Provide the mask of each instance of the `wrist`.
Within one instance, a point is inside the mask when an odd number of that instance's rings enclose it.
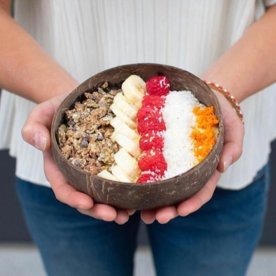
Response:
[[[231,75],[228,75],[224,73],[223,75],[219,72],[220,68],[214,68],[214,66],[211,66],[207,71],[200,76],[201,79],[204,80],[212,82],[216,84],[218,84],[229,91],[231,95],[233,95],[236,100],[240,103],[247,97],[243,94],[244,91],[242,82],[239,78],[239,77],[235,75],[235,76],[229,73]]]
[[[241,110],[241,108],[238,101],[237,100],[229,91],[220,85],[219,84],[204,80],[203,80],[209,87],[209,88],[218,93],[220,93],[216,96],[220,97],[223,96],[229,103],[235,111],[242,123],[244,123],[244,118],[243,113]]]

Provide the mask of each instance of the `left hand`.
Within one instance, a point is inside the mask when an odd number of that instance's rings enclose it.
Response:
[[[242,153],[244,130],[244,126],[243,124],[230,104],[223,95],[215,91],[214,92],[218,98],[221,108],[224,124],[224,144],[222,154],[217,169],[203,188],[193,196],[187,200],[182,202],[176,206],[171,206],[153,210],[143,210],[141,213],[142,220],[147,224],[153,223],[156,220],[163,225],[178,216],[186,216],[196,211],[200,208],[212,198],[214,192],[221,174],[226,171],[229,166],[239,159]]]
[[[63,94],[42,103],[33,108],[29,114],[28,118],[22,130],[22,135],[25,141],[43,152],[44,168],[45,175],[50,184],[57,199],[63,203],[77,209],[80,213],[99,219],[106,221],[114,221],[119,224],[123,224],[128,221],[129,217],[133,212],[133,210],[120,210],[104,204],[99,204],[94,202],[91,197],[74,189],[66,180],[58,168],[53,157],[50,144],[50,128],[53,117],[58,107],[67,94]]]

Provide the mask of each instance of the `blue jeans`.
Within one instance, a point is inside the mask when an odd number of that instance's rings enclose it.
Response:
[[[193,276],[244,276],[254,250],[256,247],[261,233],[264,217],[269,179],[268,165],[260,171],[251,185],[239,191],[232,191],[217,188],[212,199],[198,211],[186,217],[179,217],[164,225],[156,222],[147,226],[151,248],[153,253],[157,276],[178,276],[182,275]],[[133,274],[133,259],[137,243],[136,239],[140,221],[139,212],[135,213],[125,225],[120,226],[113,222],[105,222],[80,214],[74,209],[57,201],[51,189],[33,184],[17,179],[18,192],[28,227],[33,239],[40,251],[45,268],[49,276],[88,276],[92,275],[101,276],[129,276]]]

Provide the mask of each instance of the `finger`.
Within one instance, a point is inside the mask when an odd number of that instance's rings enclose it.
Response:
[[[178,216],[178,214],[176,208],[173,206],[169,206],[171,207],[165,207],[158,210],[157,211],[156,215],[156,219],[160,224],[164,224],[169,222],[171,220]]]
[[[107,205],[101,204],[95,204],[92,208],[88,210],[86,209],[77,208],[80,213],[90,216],[94,218],[110,222],[115,220],[117,217],[117,211],[112,207]]]
[[[242,153],[243,142],[244,132],[244,125],[241,121],[236,112],[232,106],[226,98],[218,92],[213,90],[219,100],[221,107],[223,119],[224,129],[224,145],[221,157],[220,156],[220,161],[217,167],[218,171],[222,173],[226,171],[229,166],[239,159]]]
[[[27,119],[22,129],[21,133],[24,140],[28,143],[42,151],[50,149],[50,129],[53,117],[58,107],[67,94],[64,94],[59,96],[38,105],[31,110]]]
[[[126,223],[129,219],[129,215],[127,211],[128,210],[117,210],[117,216],[115,220],[116,223],[121,225]]]
[[[89,209],[93,206],[93,202],[92,198],[85,194],[77,191],[68,183],[59,170],[56,165],[51,152],[47,151],[43,153],[44,161],[44,167],[45,175],[50,183],[52,187],[54,193],[57,199],[62,202],[74,208]]]
[[[144,223],[148,224],[152,224],[155,220],[156,216],[156,210],[142,210],[141,213],[141,218],[144,222]]]
[[[232,118],[224,118],[225,122],[224,129],[225,130],[224,137],[224,145],[222,153],[218,167],[218,171],[222,173],[226,171],[230,165],[237,161],[240,157],[242,153],[243,142],[244,134],[244,126],[236,114],[232,114]]]
[[[181,203],[177,206],[177,213],[181,216],[186,216],[196,211],[203,205],[211,199],[215,190],[218,181],[220,177],[220,173],[216,170],[215,172],[205,186],[197,193],[189,199]]]

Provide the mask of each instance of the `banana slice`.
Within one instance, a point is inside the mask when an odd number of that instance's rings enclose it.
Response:
[[[111,180],[118,181],[118,179],[116,177],[106,170],[101,171],[100,173],[96,174],[100,177]]]
[[[135,108],[130,104],[128,102],[124,95],[122,93],[118,93],[114,98],[114,102],[123,113],[128,117],[134,121],[135,121],[137,112],[137,109]]]
[[[115,130],[111,138],[114,140],[114,137],[119,133],[121,133],[125,135],[129,138],[133,140],[135,143],[139,144],[139,141],[140,137],[138,133],[133,129],[132,129],[118,117],[116,117],[112,119],[110,123],[114,128]]]
[[[118,133],[114,138],[115,141],[130,154],[134,157],[137,158],[140,156],[141,152],[141,150],[139,146],[135,142],[125,135],[120,133]]]
[[[145,94],[146,86],[146,84],[143,79],[136,75],[131,75],[123,82],[122,87],[122,88],[124,95],[129,102],[131,104],[135,107],[139,109],[141,107],[143,98]]]
[[[111,170],[112,170],[112,174],[119,180],[117,181],[128,182],[133,182],[133,181],[130,177],[126,176],[124,171],[117,165],[113,166]]]
[[[118,117],[130,127],[130,128],[135,129],[137,128],[137,123],[136,123],[132,120],[123,112],[122,112],[116,104],[117,103],[113,103],[110,107],[110,108],[117,117]]]
[[[133,179],[137,179],[141,172],[137,162],[135,158],[130,155],[124,148],[121,148],[114,156],[114,158],[117,164],[126,174],[128,176]]]

